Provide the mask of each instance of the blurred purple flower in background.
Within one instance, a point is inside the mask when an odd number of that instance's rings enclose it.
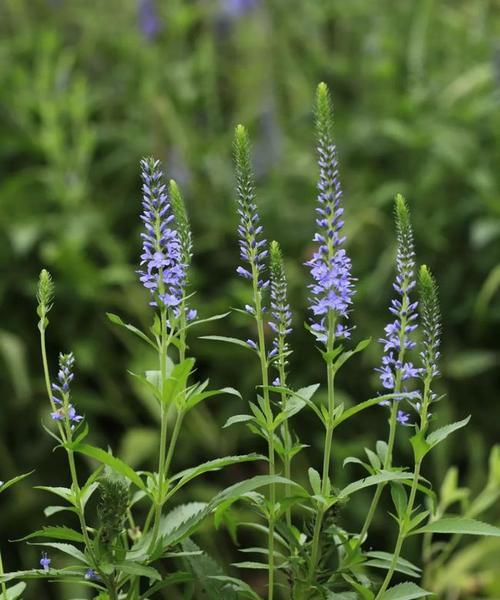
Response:
[[[257,0],[221,0],[221,12],[227,16],[234,18],[239,18],[243,16],[249,12],[257,6]]]
[[[145,39],[150,41],[154,40],[162,28],[162,22],[159,16],[157,6],[155,0],[138,0],[138,20],[139,28]]]

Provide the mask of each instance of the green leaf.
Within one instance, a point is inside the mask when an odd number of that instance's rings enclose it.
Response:
[[[447,425],[436,430],[429,434],[425,441],[432,447],[436,445],[445,439],[453,432],[465,426],[470,422],[470,414],[468,417],[460,421]]]
[[[3,492],[13,485],[34,473],[34,470],[33,470],[29,472],[15,477],[5,482],[0,482],[0,493]]]
[[[231,314],[230,310],[229,312],[224,313],[215,315],[211,317],[206,318],[192,321],[186,325],[186,329],[189,329],[191,327],[210,322],[222,319]]]
[[[154,568],[149,566],[142,565],[135,562],[126,561],[115,565],[116,569],[121,571],[127,574],[142,577],[146,577],[152,580],[161,581],[162,577],[158,571]]]
[[[446,517],[430,523],[415,531],[411,532],[411,535],[417,534],[428,533],[454,534],[467,535],[475,535],[500,537],[500,528],[491,525],[477,520],[467,518],[455,517]]]
[[[267,563],[263,563],[252,561],[243,561],[241,562],[231,563],[231,565],[237,567],[237,568],[252,569],[264,570],[268,571],[269,567]]]
[[[395,586],[387,590],[382,596],[382,600],[411,600],[431,595],[434,595],[430,592],[426,591],[417,585],[411,582],[407,582]]]
[[[407,494],[402,484],[397,482],[392,481],[390,485],[391,485],[391,495],[397,514],[400,519],[405,515],[408,502]]]
[[[306,498],[310,495],[298,483],[278,475],[259,475],[252,478],[236,483],[222,491],[214,497],[210,503],[211,507],[216,508],[218,505],[227,500],[236,500],[247,493],[271,484],[287,484],[297,488]]]
[[[218,576],[224,574],[223,570],[212,557],[202,551],[191,539],[187,538],[182,543],[182,549],[185,551],[191,551],[191,553],[198,553],[198,555],[187,559],[190,568],[200,585],[203,591],[203,595],[212,599],[222,598],[225,600],[238,600],[238,596],[235,591],[231,591],[225,583],[212,578],[212,576]]]
[[[86,556],[77,548],[71,544],[55,542],[37,542],[32,545],[51,547],[71,556],[87,565],[88,563]]]
[[[387,570],[391,567],[394,554],[381,551],[372,551],[365,554],[370,560],[363,564],[370,566]],[[399,557],[396,563],[395,570],[404,574],[406,574],[412,577],[420,577],[421,569],[417,566],[401,557]]]
[[[237,338],[223,336],[211,335],[209,336],[201,336],[199,339],[211,340],[216,341],[220,341],[233,344],[244,347],[248,350],[254,351],[246,342]]]
[[[352,350],[347,351],[342,353],[337,359],[334,364],[334,368],[337,370],[354,355],[364,350],[371,342],[371,338],[368,338],[359,342],[356,347]]]
[[[314,468],[310,467],[308,470],[308,475],[310,484],[314,494],[321,495],[321,476]]]
[[[421,462],[425,455],[429,452],[431,448],[427,442],[424,438],[424,431],[419,431],[409,439],[412,446],[414,455],[415,462]]]
[[[157,345],[144,333],[140,330],[134,326],[130,324],[126,324],[119,316],[112,313],[106,313],[107,318],[113,323],[122,327],[130,331],[151,346],[157,351]]]
[[[372,475],[352,483],[347,486],[340,491],[337,496],[339,499],[344,498],[366,487],[372,486],[384,482],[396,480],[409,479],[413,477],[413,473],[405,473],[398,471],[382,471],[376,475]]]
[[[39,486],[35,486],[35,489],[37,489],[50,492],[62,498],[67,501],[74,506],[74,497],[73,493],[69,488],[63,487]]]
[[[79,444],[75,447],[75,451],[95,459],[105,464],[117,473],[118,473],[124,476],[142,490],[147,491],[146,485],[144,483],[137,473],[128,465],[118,458],[99,448],[86,444]]]
[[[24,541],[38,537],[52,538],[69,541],[84,543],[84,536],[79,532],[64,526],[48,526],[15,541]]]
[[[22,582],[19,583],[7,589],[7,595],[5,599],[2,594],[2,600],[17,600],[22,594],[26,588],[26,583]]]
[[[240,415],[235,415],[229,418],[224,425],[223,428],[229,427],[235,424],[244,422],[248,422],[254,420],[254,418],[252,415],[244,414],[238,414]]]
[[[181,583],[185,583],[193,580],[192,574],[185,572],[180,571],[169,575],[163,576],[161,581],[150,588],[140,596],[140,600],[144,600],[152,598],[155,593],[167,587]]]
[[[180,488],[187,483],[198,476],[207,472],[219,470],[224,467],[229,465],[257,460],[267,460],[265,456],[254,453],[250,454],[244,455],[229,456],[208,461],[197,466],[187,469],[176,474],[171,478],[171,482],[179,480],[176,486],[169,492],[168,497],[171,497]]]
[[[49,517],[60,512],[66,511],[73,512],[77,512],[75,508],[71,507],[59,506],[48,506],[43,510],[45,517]]]
[[[231,584],[230,590],[233,589],[241,593],[245,598],[249,598],[253,600],[261,600],[260,596],[258,596],[248,584],[236,578],[228,576],[222,575],[216,575],[214,576],[209,576],[210,578],[218,581],[225,582]]]
[[[402,393],[394,394],[396,393],[391,393],[382,395],[369,399],[350,408],[344,411],[335,419],[333,424],[335,428],[342,423],[350,418],[354,415],[366,409],[379,404],[384,401],[399,398],[412,397],[411,393],[406,394]]]
[[[180,363],[174,365],[170,372],[163,383],[162,396],[162,402],[168,405],[177,401],[179,395],[184,394],[187,385],[187,381],[193,369],[195,362],[195,358],[187,358]]]
[[[221,389],[205,391],[191,395],[188,398],[185,405],[187,410],[191,409],[199,403],[208,398],[219,395],[232,395],[241,398],[241,394],[235,389],[231,387],[226,387]]]

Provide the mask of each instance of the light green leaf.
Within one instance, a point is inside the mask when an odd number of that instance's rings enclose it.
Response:
[[[264,570],[268,571],[269,567],[267,563],[261,563],[253,561],[243,561],[241,562],[231,563],[231,565],[239,568],[252,569]]]
[[[364,564],[368,566],[374,566],[388,570],[392,562],[394,554],[381,551],[371,551],[366,553],[366,555],[370,560]],[[421,572],[420,568],[409,561],[401,557],[399,557],[396,563],[396,571],[415,577],[419,577]]]
[[[445,439],[453,432],[465,426],[469,423],[471,417],[470,416],[460,421],[447,425],[436,430],[431,433],[427,436],[426,441],[432,447],[436,445]]]
[[[130,331],[151,346],[156,350],[157,348],[156,344],[145,334],[140,330],[134,326],[130,324],[126,324],[119,316],[112,313],[106,313],[107,318],[113,323],[122,327]]]
[[[50,492],[64,499],[70,503],[74,505],[74,497],[72,492],[69,488],[63,487],[39,486],[35,486],[35,489],[38,489]]]
[[[241,593],[245,598],[249,598],[253,600],[261,600],[260,597],[253,590],[249,585],[242,581],[236,578],[228,576],[220,575],[210,576],[210,578],[213,579],[230,584],[230,589],[233,589]]]
[[[417,585],[411,582],[407,582],[395,586],[387,590],[382,596],[382,600],[413,600],[415,599],[434,595],[430,592],[426,591]]]
[[[15,541],[24,541],[38,537],[52,538],[62,540],[78,542],[82,543],[85,541],[83,535],[79,532],[64,526],[48,526]]]
[[[238,414],[240,415],[235,415],[229,418],[224,425],[223,428],[229,427],[233,425],[234,424],[251,421],[255,419],[252,415],[244,414]]]
[[[215,315],[211,317],[206,318],[192,321],[186,326],[186,329],[189,329],[191,327],[210,322],[222,319],[231,314],[230,311],[225,313]]]
[[[135,562],[129,562],[127,561],[122,563],[115,565],[116,569],[125,573],[131,575],[142,577],[146,577],[151,580],[161,581],[162,577],[158,571],[152,567],[139,564]]]
[[[186,408],[187,410],[191,409],[199,403],[203,401],[208,398],[219,395],[232,395],[241,398],[241,394],[235,389],[231,387],[226,387],[221,389],[205,391],[191,395],[186,402]]]
[[[244,347],[248,350],[253,350],[246,342],[237,338],[222,336],[211,335],[209,336],[201,336],[199,339],[211,340],[216,341],[220,341],[233,344]]]
[[[344,498],[364,488],[388,481],[407,479],[411,479],[414,475],[411,473],[405,473],[398,471],[382,471],[379,473],[357,481],[350,484],[341,490],[337,496],[339,499]]]
[[[26,583],[22,582],[19,583],[7,589],[7,596],[5,599],[2,595],[2,600],[16,600],[20,597],[25,590],[26,588]]]
[[[34,471],[34,470],[29,472],[15,477],[5,482],[0,482],[0,493],[3,492],[13,485],[27,477],[31,475]]]
[[[335,361],[334,366],[335,370],[337,370],[354,355],[364,350],[371,342],[371,338],[368,338],[359,342],[356,347],[352,350],[347,351],[342,353]]]
[[[179,480],[173,489],[169,492],[168,497],[172,496],[175,493],[184,485],[193,479],[204,473],[218,470],[226,466],[238,463],[259,460],[267,460],[265,456],[254,453],[250,454],[244,455],[229,456],[208,461],[197,466],[187,469],[176,474],[171,478],[171,482]]]
[[[86,556],[77,548],[71,544],[55,542],[37,542],[32,545],[50,547],[56,549],[62,552],[71,556],[87,565],[88,563]]]
[[[311,466],[308,470],[308,475],[310,484],[314,494],[320,495],[321,493],[321,477],[317,471],[313,468]]]
[[[415,534],[430,533],[455,534],[466,535],[475,535],[500,537],[500,528],[491,525],[477,520],[458,517],[446,517],[430,523],[415,531],[411,532],[411,535]]]
[[[142,490],[146,491],[146,486],[137,473],[128,465],[118,458],[99,448],[86,444],[78,444],[75,449],[78,452],[95,459],[109,466],[112,470],[124,476]]]

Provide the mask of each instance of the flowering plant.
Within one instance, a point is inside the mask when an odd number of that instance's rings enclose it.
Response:
[[[466,425],[469,418],[436,429],[432,426],[434,406],[441,399],[434,390],[439,373],[441,326],[437,286],[431,271],[424,265],[417,269],[409,207],[399,194],[395,200],[397,251],[390,322],[380,340],[384,352],[378,372],[382,389],[375,396],[348,407],[336,397],[335,379],[345,363],[369,346],[369,338],[353,344],[355,329],[352,311],[356,283],[343,232],[344,211],[333,130],[333,109],[327,86],[318,85],[315,107],[319,172],[314,254],[306,264],[310,271],[308,327],[326,373],[326,403],[318,400],[318,382],[295,390],[289,364],[293,320],[283,256],[278,242],[267,243],[259,216],[249,137],[243,125],[236,128],[234,146],[240,263],[235,272],[248,282],[251,301],[239,310],[254,323],[255,339],[204,335],[205,340],[235,344],[254,355],[260,366],[261,379],[248,413],[231,416],[223,427],[245,425],[265,442],[266,456],[257,453],[220,457],[174,473],[175,453],[185,414],[213,395],[240,395],[234,388],[208,389],[209,382],[195,380],[195,359],[189,355],[188,335],[198,324],[224,318],[229,313],[201,319],[190,305],[189,272],[193,249],[191,231],[181,192],[174,181],[166,182],[158,159],[142,160],[143,226],[139,279],[150,295],[152,325],[146,332],[110,313],[108,318],[153,349],[158,360],[154,369],[132,374],[155,399],[160,421],[157,471],[136,471],[111,452],[88,444],[89,424],[77,407],[73,382],[77,363],[73,354],[60,354],[56,379],[51,376],[45,340],[54,298],[54,281],[45,269],[40,274],[37,297],[42,361],[48,400],[46,431],[66,454],[71,486],[38,486],[58,498],[59,504],[46,507],[46,519],[67,511],[76,520],[72,527],[51,524],[21,539],[42,546],[39,568],[5,574],[0,557],[1,600],[21,598],[28,579],[47,578],[55,582],[77,582],[101,600],[143,600],[163,597],[168,588],[180,589],[183,597],[261,598],[246,580],[227,574],[191,539],[209,516],[220,526],[236,502],[245,503],[256,517],[248,524],[264,536],[264,546],[242,550],[265,558],[232,564],[234,568],[263,570],[267,575],[267,598],[350,600],[410,600],[434,595],[423,587],[436,565],[446,560],[463,534],[500,536],[500,530],[474,518],[500,496],[498,476],[463,516],[448,514],[450,495],[439,500],[421,471],[426,455],[453,432]],[[370,408],[389,412],[387,441],[376,441],[375,450],[365,449],[368,463],[356,456],[346,458],[343,465],[356,464],[367,474],[339,489],[332,467],[335,430],[349,419]],[[266,463],[267,473],[237,482],[215,494],[208,502],[192,501],[179,505],[178,492],[196,478],[232,464],[257,461]],[[310,465],[305,478],[292,460],[308,446],[293,432],[293,417],[310,409],[324,433],[322,468]],[[371,549],[367,542],[371,524],[384,491],[390,491],[397,536],[392,552]],[[337,516],[351,496],[363,489],[372,490],[372,500],[363,523],[341,524]],[[394,443],[405,427],[412,431],[413,468],[397,466]],[[423,537],[424,576],[420,567],[401,557],[408,537]],[[85,481],[80,480],[76,456],[90,457],[98,465]],[[433,543],[434,533],[453,536],[448,544]],[[0,485],[1,492],[30,474],[26,474]],[[414,580],[392,585],[396,573]]]

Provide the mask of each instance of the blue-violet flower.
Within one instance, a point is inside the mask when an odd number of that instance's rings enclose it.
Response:
[[[312,259],[306,263],[309,267],[314,283],[309,286],[311,291],[310,308],[315,318],[311,328],[318,340],[326,343],[329,335],[347,339],[350,335],[350,330],[338,320],[347,318],[354,293],[353,278],[351,274],[351,262],[343,245],[346,237],[342,235],[344,209],[341,204],[342,192],[339,178],[336,148],[333,137],[333,109],[329,92],[326,84],[322,83],[318,86],[316,98],[316,124],[318,140],[317,150],[319,157],[318,161],[320,172],[318,184],[317,231],[313,239],[318,245]],[[335,330],[331,331],[334,322]]]

